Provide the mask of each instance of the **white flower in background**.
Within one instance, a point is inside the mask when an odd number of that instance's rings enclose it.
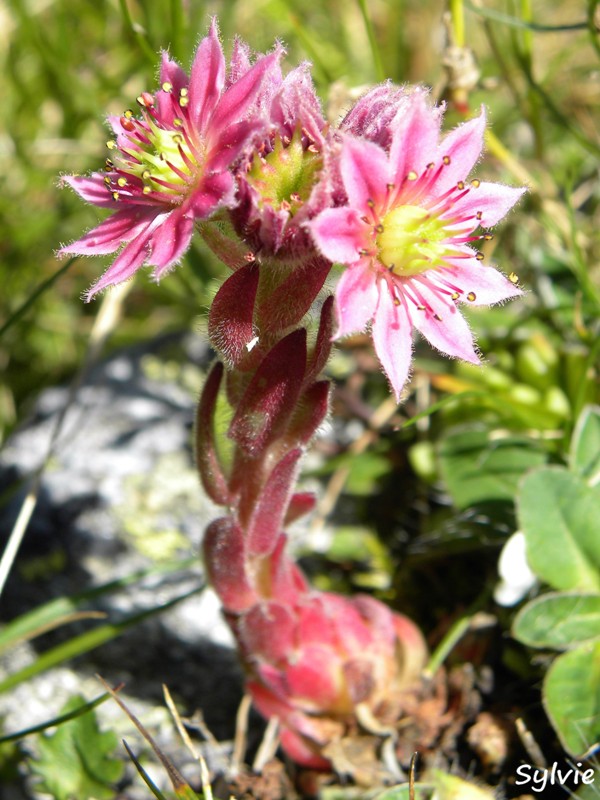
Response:
[[[512,606],[519,602],[537,584],[537,578],[530,568],[526,558],[526,545],[525,536],[521,531],[517,531],[507,540],[501,552],[498,564],[498,572],[501,579],[494,591],[494,599],[500,606]]]

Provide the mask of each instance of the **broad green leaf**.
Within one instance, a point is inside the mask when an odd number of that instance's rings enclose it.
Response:
[[[600,592],[600,538],[599,531],[600,509],[600,488],[591,488],[580,478],[559,467],[549,467],[536,470],[523,478],[517,500],[517,510],[520,529],[525,533],[528,563],[539,578],[558,590],[577,590],[594,593]]]
[[[579,756],[589,748],[592,743],[600,741],[600,641],[565,653],[558,657],[551,666],[544,680],[543,699],[546,711],[565,749],[575,757]]]
[[[122,776],[124,763],[110,756],[119,742],[113,731],[100,732],[94,713],[89,712],[59,726],[52,736],[41,736],[38,743],[40,755],[31,765],[33,772],[41,778],[38,788],[51,794],[55,800],[81,800],[85,798],[96,798],[100,800],[111,800],[116,795],[113,786]],[[86,702],[82,697],[72,697],[62,710],[68,713]]]
[[[482,502],[504,500],[512,501],[516,493],[517,483],[524,472],[545,462],[547,455],[530,440],[524,437],[512,436],[493,440],[485,429],[477,428],[464,428],[450,433],[442,442],[440,453],[441,470],[449,492],[455,505],[461,509],[469,507]]]
[[[549,647],[559,649],[570,649],[590,640],[600,639],[600,595],[596,594],[573,593],[551,593],[535,599],[522,608],[514,620],[512,632],[514,637],[525,644],[534,647]]]
[[[569,466],[572,472],[576,473],[587,481],[593,481],[600,476],[600,407],[589,405],[584,408],[577,421],[572,437],[569,456]]]

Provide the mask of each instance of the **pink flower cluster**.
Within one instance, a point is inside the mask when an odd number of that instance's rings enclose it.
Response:
[[[254,59],[244,43],[237,41],[227,68],[215,22],[198,49],[189,75],[163,54],[159,90],[138,97],[139,111],[108,119],[114,133],[105,173],[62,178],[84,199],[114,213],[60,254],[119,254],[87,296],[132,276],[144,264],[152,265],[157,279],[182,259],[197,226],[204,240],[232,271],[213,300],[207,330],[220,359],[210,372],[200,398],[197,429],[197,464],[206,493],[228,514],[209,525],[204,546],[206,568],[238,643],[253,700],[262,714],[280,718],[282,744],[297,762],[318,767],[327,765],[326,744],[356,729],[360,716],[382,726],[395,723],[402,714],[402,694],[417,682],[427,654],[423,636],[412,622],[370,597],[346,598],[313,590],[285,550],[285,526],[313,508],[313,497],[293,489],[300,459],[328,411],[329,384],[319,377],[330,353],[331,340],[371,327],[375,349],[397,399],[409,375],[414,327],[441,352],[476,363],[478,355],[459,304],[493,304],[521,293],[514,281],[484,263],[476,245],[516,202],[523,190],[468,178],[483,148],[484,114],[441,136],[442,110],[431,105],[425,91],[384,84],[365,94],[335,128],[325,121],[306,64],[283,77],[280,66],[282,48]],[[216,442],[215,419],[220,401],[230,407],[229,456]],[[319,296],[334,263],[344,267],[336,287],[335,300]],[[307,315],[320,307],[318,331],[309,337]]]
[[[468,178],[483,149],[484,113],[440,137],[442,109],[431,105],[424,90],[380,85],[360,99],[335,129],[325,122],[305,64],[283,77],[280,66],[282,48],[252,60],[247,46],[237,41],[227,70],[215,21],[199,46],[189,76],[164,53],[158,92],[140,94],[138,116],[130,110],[108,120],[114,132],[105,173],[62,178],[84,199],[114,213],[79,240],[62,248],[60,254],[99,255],[121,250],[109,269],[89,290],[88,299],[106,287],[131,277],[145,263],[153,266],[157,280],[180,260],[191,242],[195,222],[228,218],[237,235],[235,241],[216,230],[205,232],[208,243],[235,269],[249,259],[303,269],[317,254],[346,267],[336,288],[337,338],[371,327],[375,350],[398,399],[409,375],[414,327],[440,352],[472,362],[479,360],[467,322],[460,312],[460,304],[489,305],[521,294],[515,282],[484,263],[476,241],[492,237],[486,230],[498,222],[525,190]]]

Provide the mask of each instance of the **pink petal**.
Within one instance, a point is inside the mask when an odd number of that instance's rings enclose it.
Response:
[[[369,266],[362,263],[344,271],[336,288],[336,313],[338,321],[338,329],[334,337],[338,338],[353,333],[363,331],[374,315],[378,300],[378,291],[375,277]]]
[[[438,276],[440,280],[446,279],[464,292],[460,299],[468,304],[477,306],[492,305],[523,294],[521,290],[507,279],[502,273],[490,266],[482,266],[478,261],[467,266],[463,263],[457,263],[455,267],[435,273],[431,276],[431,283],[438,283]],[[467,295],[472,292],[475,296],[475,300],[468,300]]]
[[[235,189],[233,177],[229,172],[222,172],[206,176],[199,187],[185,204],[186,212],[191,212],[195,219],[201,219],[207,217],[220,207],[231,207],[235,202]]]
[[[435,196],[438,196],[456,184],[460,181],[465,181],[479,158],[483,147],[483,138],[486,122],[485,111],[483,108],[480,116],[458,126],[448,133],[439,145],[437,162],[441,162],[444,157],[450,158],[450,163],[442,167],[441,173],[435,184]]]
[[[378,146],[368,141],[346,137],[344,141],[340,160],[342,177],[350,205],[360,210],[365,214],[368,210],[368,203],[373,202],[379,207],[385,198],[390,171],[386,153]]]
[[[277,72],[278,62],[281,56],[281,48],[278,48],[275,52],[260,58],[254,66],[235,83],[226,90],[218,103],[210,123],[212,129],[223,130],[232,124],[241,120],[246,114],[250,105],[259,92],[262,82],[274,68]]]
[[[472,225],[478,224],[483,228],[491,227],[501,220],[527,190],[526,188],[508,186],[498,183],[482,182],[477,187],[471,186],[468,193],[454,203],[446,217],[459,221],[465,218],[473,218]],[[477,219],[478,212],[481,212],[481,219]]]
[[[251,67],[250,56],[250,48],[242,39],[236,36],[232,50],[226,85],[231,85],[241,78]]]
[[[419,295],[419,301],[428,308],[423,311],[418,310],[415,306],[409,305],[409,312],[413,324],[432,345],[443,353],[452,357],[460,358],[471,363],[479,363],[479,358],[474,348],[473,337],[466,321],[450,298],[446,295],[441,294],[435,285],[427,279],[427,273],[423,273],[420,277],[411,279],[408,283],[410,290]]]
[[[114,252],[122,245],[138,236],[158,214],[158,210],[154,208],[149,209],[142,212],[130,206],[119,211],[109,217],[78,240],[60,249],[59,255],[75,254],[80,255],[102,255]]]
[[[149,244],[154,230],[162,221],[165,215],[159,215],[126,246],[108,269],[102,276],[87,292],[85,299],[89,302],[95,294],[107,287],[121,282],[131,277],[143,264],[149,253]]]
[[[216,20],[213,19],[209,33],[201,42],[197,50],[191,70],[189,89],[189,110],[191,118],[199,130],[204,133],[207,127],[208,121],[217,105],[225,81],[225,60],[219,40]]]
[[[262,122],[244,120],[239,122],[233,123],[222,129],[216,131],[207,144],[208,150],[205,170],[221,171],[226,169],[235,161],[250,138],[262,129]]]
[[[331,261],[346,264],[354,264],[361,258],[359,250],[367,244],[368,230],[360,219],[360,211],[347,207],[341,208],[327,209],[317,216],[308,226],[317,246],[324,256]]]
[[[394,392],[397,401],[399,402],[402,390],[409,376],[412,353],[412,325],[403,302],[396,306],[391,290],[383,279],[379,283],[379,300],[375,314],[372,331],[375,350]]]
[[[170,59],[167,52],[163,51],[162,56],[159,81],[161,87],[156,94],[156,99],[158,116],[163,123],[172,124],[173,118],[177,116],[176,111],[177,106],[173,102],[178,100],[181,89],[188,86],[188,77],[184,70],[174,61]],[[172,85],[172,93],[163,91],[162,87],[166,82]]]
[[[61,185],[67,184],[85,201],[100,207],[115,209],[118,203],[113,199],[104,182],[104,175],[99,173],[94,173],[90,176],[84,176],[70,175],[62,176],[60,180]]]
[[[441,118],[441,109],[430,106],[427,101],[426,93],[421,90],[417,90],[410,96],[406,108],[396,117],[390,156],[390,163],[394,172],[394,181],[399,187],[410,171],[420,174],[428,163],[432,161],[435,156],[438,143]]]
[[[151,245],[152,252],[148,262],[154,266],[153,277],[158,280],[162,274],[177,262],[190,245],[194,226],[193,218],[183,213],[180,208],[169,213],[162,224],[152,236]]]

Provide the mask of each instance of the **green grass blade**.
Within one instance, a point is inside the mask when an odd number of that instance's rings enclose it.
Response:
[[[111,697],[110,693],[106,692],[93,700],[80,706],[72,711],[31,727],[0,737],[0,744],[16,741],[32,734],[39,733],[49,728],[54,727],[80,716],[95,708],[103,703]]]
[[[480,16],[495,22],[501,23],[511,27],[519,28],[529,30],[540,33],[555,33],[578,30],[584,30],[588,28],[588,20],[566,25],[552,26],[526,21],[489,8],[485,8],[474,4],[468,0],[465,0],[464,5],[472,12]]]
[[[123,744],[129,756],[146,785],[157,799],[158,800],[168,800],[165,796],[156,786],[135,755],[125,740],[123,740]]]
[[[61,276],[65,274],[75,261],[77,257],[72,257],[65,264],[52,275],[38,286],[21,306],[11,314],[7,321],[0,327],[0,337],[22,317],[43,293],[53,285]]]
[[[27,680],[49,669],[90,651],[109,641],[116,638],[135,625],[150,617],[163,612],[203,590],[205,586],[199,586],[176,597],[164,604],[127,617],[120,622],[101,625],[91,630],[53,648],[39,655],[35,662],[8,677],[0,683],[0,693],[7,691]]]
[[[368,37],[373,59],[376,77],[378,82],[383,82],[386,77],[386,73],[383,64],[368,10],[366,0],[358,0],[358,3]]]
[[[96,599],[135,584],[147,577],[156,574],[166,574],[188,568],[196,563],[196,558],[188,558],[183,560],[139,570],[127,576],[71,596],[56,598],[20,616],[6,625],[0,632],[0,654],[20,642],[32,639],[37,635],[67,622],[75,615],[88,612],[80,606]]]

